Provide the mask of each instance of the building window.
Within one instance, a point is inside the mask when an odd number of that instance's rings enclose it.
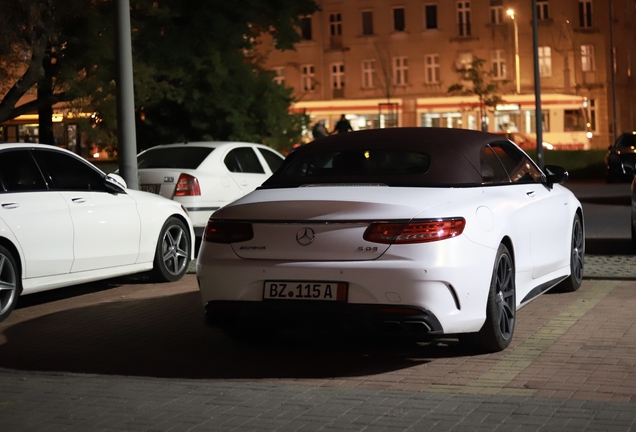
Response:
[[[406,85],[408,82],[408,58],[405,56],[401,56],[399,57],[393,57],[393,73],[394,81],[395,85]]]
[[[588,105],[588,113],[590,125],[590,130],[592,131],[596,131],[597,129],[596,114],[596,106],[595,99],[590,99]]]
[[[505,50],[494,50],[491,53],[492,67],[493,79],[505,79],[506,77]]]
[[[537,0],[536,4],[537,10],[537,16],[539,20],[545,20],[549,19],[549,14],[548,1],[546,0]]]
[[[285,71],[284,67],[277,67],[273,69],[275,75],[273,79],[276,83],[280,85],[284,85],[285,83]]]
[[[580,27],[585,28],[592,28],[592,0],[579,0],[579,19]]]
[[[315,75],[315,68],[313,64],[301,65],[301,87],[304,92],[311,92],[315,90],[315,83],[314,79]]]
[[[403,32],[405,29],[405,11],[403,7],[398,7],[400,8],[394,8],[393,11],[393,27],[395,32]]]
[[[538,47],[538,51],[539,67],[540,76],[544,76],[546,77],[552,75],[551,56],[551,48],[547,46]]]
[[[425,56],[425,82],[428,84],[435,84],[440,82],[440,75],[439,54],[430,54]]]
[[[437,5],[425,5],[424,9],[425,17],[425,27],[427,30],[436,29],[438,28],[437,19]]]
[[[504,11],[503,4],[503,0],[490,0],[490,16],[491,24],[502,24],[503,22]]]
[[[459,36],[471,36],[471,28],[470,1],[458,1],[456,5],[457,9],[457,22],[458,26]]]
[[[338,62],[340,63],[331,63],[331,81],[333,89],[342,89],[344,86],[344,63]]]
[[[527,110],[523,112],[525,123],[524,133],[529,134],[536,133],[536,110]],[[543,132],[550,132],[550,111],[542,108],[542,118],[541,124]]]
[[[342,25],[341,14],[339,13],[334,13],[329,15],[330,29],[330,33],[332,37],[337,36],[341,36],[342,32]]]
[[[564,131],[568,132],[571,131],[586,131],[586,121],[584,113],[582,109],[575,109],[569,110],[565,109],[564,112]]]
[[[374,34],[373,23],[373,12],[371,11],[363,11],[362,14],[362,34],[365,35],[372,35]]]
[[[374,88],[375,68],[375,61],[376,60],[372,59],[362,61],[362,84],[364,88]]]
[[[312,40],[312,22],[311,17],[305,17],[301,19],[300,25],[301,29],[301,39],[307,41]]]
[[[590,72],[595,71],[594,50],[594,46],[590,45],[581,45],[581,67],[583,72]]]

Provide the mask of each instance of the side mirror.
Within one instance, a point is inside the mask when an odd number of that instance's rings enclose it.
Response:
[[[563,168],[559,166],[553,165],[545,165],[544,169],[546,176],[546,183],[551,189],[554,184],[561,184],[568,180],[569,175],[567,171]]]
[[[118,174],[111,173],[107,174],[104,180],[107,190],[112,193],[125,193],[125,189],[128,187],[124,179]]]

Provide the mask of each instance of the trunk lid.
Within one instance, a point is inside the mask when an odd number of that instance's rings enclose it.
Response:
[[[171,169],[160,168],[162,169],[138,169],[139,183],[140,190],[153,193],[158,194],[169,199],[173,199],[177,182],[178,182],[180,175],[183,173],[189,174],[194,176],[193,170]]]
[[[400,188],[381,186],[331,186],[327,187],[302,187],[294,189],[276,189],[258,190],[223,208],[215,216],[230,221],[248,221],[252,223],[254,236],[250,241],[231,244],[238,257],[249,259],[264,259],[294,261],[335,261],[370,260],[380,257],[390,245],[368,242],[363,239],[364,232],[372,222],[400,221],[408,222],[427,208],[482,193],[481,188],[454,189],[450,188]]]

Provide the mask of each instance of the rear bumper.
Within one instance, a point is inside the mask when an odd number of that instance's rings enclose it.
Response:
[[[249,259],[238,259],[230,245],[202,242],[197,262],[197,277],[203,306],[213,302],[231,302],[260,303],[283,302],[283,300],[264,300],[264,285],[267,281],[340,282],[349,284],[346,304],[354,311],[363,310],[355,307],[381,307],[385,305],[416,308],[434,316],[441,326],[431,326],[431,330],[441,329],[449,334],[479,331],[485,319],[486,304],[492,273],[495,251],[471,242],[464,235],[447,241],[415,245],[400,245],[392,247],[380,259],[363,261],[284,261]],[[296,300],[288,306],[303,311],[314,306]],[[344,307],[333,304],[333,308]],[[326,305],[322,310],[328,310]]]
[[[325,302],[269,301],[254,302],[236,301],[210,301],[205,306],[206,324],[211,327],[232,328],[240,327],[244,330],[268,328],[299,328],[338,329],[348,332],[355,332],[412,336],[443,335],[442,325],[432,312],[417,307],[388,305],[372,305]]]

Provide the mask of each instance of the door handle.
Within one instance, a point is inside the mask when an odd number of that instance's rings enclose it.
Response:
[[[240,185],[241,184],[243,186],[248,186],[248,182],[246,181],[241,181]]]
[[[529,197],[534,197],[536,195],[535,191],[527,191],[526,194]]]
[[[79,198],[73,198],[70,200],[74,203],[82,203],[86,202],[86,199],[81,197]]]
[[[19,203],[13,202],[9,202],[11,203],[2,203],[2,208],[10,209],[14,209],[19,207]]]

